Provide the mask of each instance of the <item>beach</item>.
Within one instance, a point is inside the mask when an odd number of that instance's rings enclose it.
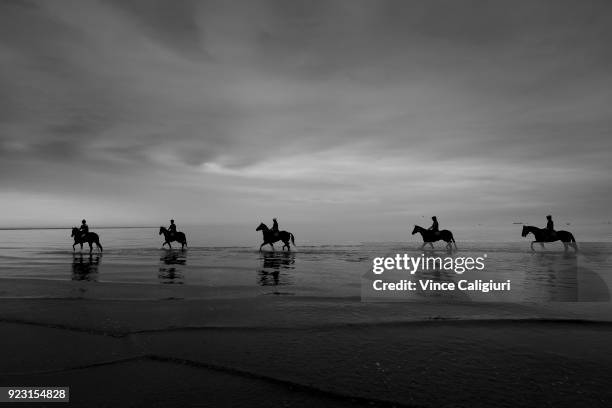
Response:
[[[466,242],[452,257],[487,253],[488,277],[513,280],[512,296],[493,293],[462,295],[420,291],[409,295],[377,295],[370,291],[372,258],[399,252],[422,256],[415,244],[363,244],[351,246],[303,246],[289,254],[265,252],[243,247],[193,247],[183,252],[158,249],[137,240],[106,246],[104,254],[74,252],[55,242],[60,232],[32,246],[1,240],[3,276],[0,280],[0,362],[0,385],[69,386],[72,406],[375,406],[440,407],[539,406],[609,406],[612,396],[607,383],[612,373],[612,308],[609,301],[609,244],[584,245],[584,254],[567,254],[555,247],[534,255],[520,243],[497,245]],[[453,282],[467,277],[436,270],[415,275],[439,282]],[[446,251],[435,251],[433,255],[448,256]],[[404,275],[395,270],[388,279]],[[103,231],[107,236],[121,231]]]
[[[0,383],[8,385],[71,385],[71,403],[80,406],[212,406],[308,406],[317,403],[327,406],[608,406],[612,396],[607,383],[611,373],[612,324],[608,321],[585,321],[589,306],[581,313],[560,312],[553,307],[498,304],[485,308],[478,304],[426,304],[380,303],[363,303],[356,299],[325,299],[272,297],[238,300],[176,300],[2,299],[0,321],[3,335],[0,341],[3,365]]]

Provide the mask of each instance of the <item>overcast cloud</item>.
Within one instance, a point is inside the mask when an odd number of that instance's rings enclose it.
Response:
[[[550,212],[563,221],[588,224],[610,221],[612,126],[612,5],[605,1],[185,1],[2,1],[0,8],[0,226],[71,225],[86,216],[92,225],[157,225],[174,216],[184,224],[231,223],[254,224],[278,215],[285,227],[307,223],[363,235],[364,239],[395,239],[414,223],[428,223],[422,216],[439,215],[443,227],[522,221],[545,224],[544,216]]]

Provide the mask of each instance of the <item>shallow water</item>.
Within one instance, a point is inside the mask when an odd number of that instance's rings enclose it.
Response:
[[[232,296],[250,296],[257,287],[263,293],[327,297],[362,297],[367,300],[484,301],[542,302],[609,301],[612,243],[580,243],[580,253],[564,252],[561,243],[550,244],[532,254],[528,240],[521,242],[488,244],[475,242],[459,242],[459,250],[450,254],[438,243],[434,251],[421,251],[418,241],[403,243],[365,243],[357,245],[317,245],[299,246],[291,253],[276,251],[259,252],[257,247],[216,247],[198,246],[197,239],[190,239],[191,246],[185,251],[160,249],[161,241],[156,229],[137,228],[133,229],[98,229],[104,249],[103,255],[94,250],[90,257],[88,248],[73,250],[69,230],[36,230],[0,231],[0,273],[2,278],[27,278],[155,285],[180,285],[213,289],[235,289]],[[419,272],[412,276],[403,271],[388,271],[381,275],[371,274],[373,258],[406,253],[410,256],[463,257],[486,256],[485,268],[482,272],[472,271],[461,274],[436,269]],[[372,293],[371,282],[378,276],[390,281],[402,279],[427,279],[437,282],[456,282],[461,279],[506,281],[511,280],[513,290],[501,293],[416,291]]]

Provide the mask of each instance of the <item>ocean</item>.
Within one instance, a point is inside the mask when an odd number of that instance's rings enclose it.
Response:
[[[190,296],[208,297],[214,295],[229,297],[248,297],[261,295],[308,296],[331,298],[360,298],[369,301],[442,301],[577,302],[609,301],[612,242],[579,243],[580,252],[564,252],[561,243],[548,244],[534,253],[529,248],[530,240],[504,243],[458,242],[458,250],[448,254],[443,243],[437,243],[434,251],[420,249],[420,241],[416,238],[408,242],[376,243],[362,243],[346,245],[327,245],[299,244],[290,252],[280,252],[281,244],[277,243],[275,253],[268,247],[259,253],[259,235],[254,234],[253,246],[206,246],[197,238],[205,236],[205,232],[192,228],[188,233],[189,248],[183,251],[175,242],[173,250],[161,249],[162,240],[156,228],[111,228],[96,230],[104,247],[103,254],[94,249],[91,257],[86,244],[82,252],[79,247],[73,253],[69,229],[0,230],[0,279],[59,281],[82,281],[96,283],[141,285],[143,292],[153,285],[190,287]],[[378,257],[394,257],[397,253],[416,257],[486,257],[483,271],[469,271],[461,274],[439,269],[423,270],[413,275],[404,271],[392,270],[380,275],[372,274],[373,260]],[[503,293],[459,292],[448,293],[419,290],[408,292],[377,292],[371,290],[373,280],[381,278],[390,281],[425,279],[434,282],[457,282],[462,279],[500,282],[511,281],[512,289]],[[5,296],[16,297],[15,291],[9,291]],[[37,289],[37,296],[44,295],[44,289]],[[33,295],[24,290],[23,297]]]

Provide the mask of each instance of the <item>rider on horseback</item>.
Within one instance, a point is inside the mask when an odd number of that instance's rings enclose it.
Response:
[[[545,230],[551,239],[555,237],[556,233],[556,232],[554,229],[554,225],[551,214],[546,216],[547,220],[547,224]]]
[[[275,237],[278,237],[279,232],[279,228],[278,223],[276,218],[273,218],[273,222],[272,231]]]
[[[82,224],[79,230],[81,234],[81,239],[84,240],[85,240],[89,232],[89,228],[87,224],[85,219],[83,219],[82,222]]]
[[[171,219],[170,221],[170,225],[168,228],[169,233],[172,238],[176,233],[177,231],[176,223],[175,225],[174,220],[175,219]]]
[[[439,230],[439,226],[438,221],[436,216],[432,216],[433,223],[428,229],[428,230],[433,232],[435,235],[439,235],[440,234]]]

